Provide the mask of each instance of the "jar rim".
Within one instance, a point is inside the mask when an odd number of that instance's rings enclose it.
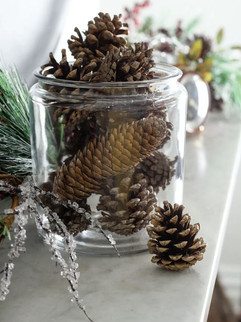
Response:
[[[177,81],[183,74],[181,70],[177,67],[173,65],[165,63],[158,63],[155,67],[151,69],[154,73],[154,77],[149,80],[136,81],[126,82],[121,81],[115,82],[93,82],[70,80],[62,79],[51,77],[46,76],[42,74],[41,68],[36,68],[33,74],[36,78],[46,84],[57,86],[71,87],[78,88],[88,88],[86,89],[108,87],[115,88],[124,87],[128,88],[137,87],[146,87],[152,85],[160,85],[169,81]]]

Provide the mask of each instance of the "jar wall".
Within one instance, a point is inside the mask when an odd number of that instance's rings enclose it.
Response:
[[[145,228],[156,205],[161,205],[164,200],[180,203],[182,202],[186,107],[186,92],[176,77],[170,75],[141,83],[123,84],[76,85],[65,81],[62,84],[40,76],[39,83],[32,87],[31,121],[33,172],[36,184],[44,190],[51,191],[62,200],[76,202],[90,214],[90,221],[73,211],[72,213],[48,200],[44,201],[46,206],[56,212],[66,225],[70,232],[74,234],[79,252],[91,254],[114,255],[115,251],[108,241],[94,227],[97,222],[106,235],[111,234],[115,240],[119,252],[123,254],[136,253],[147,249],[147,236]],[[61,237],[56,234],[56,240],[61,248]]]

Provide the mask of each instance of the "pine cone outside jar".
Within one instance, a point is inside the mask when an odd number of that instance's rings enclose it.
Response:
[[[150,253],[155,255],[152,258],[152,262],[163,268],[174,271],[178,270],[182,270],[196,264],[196,262],[203,259],[203,253],[205,252],[206,246],[202,237],[196,239],[196,236],[200,228],[199,224],[192,225],[190,222],[190,215],[183,213],[184,206],[176,204],[173,206],[168,202],[164,200],[163,207],[156,207],[156,212],[152,216],[151,225],[146,228],[151,239],[149,240],[148,245]]]

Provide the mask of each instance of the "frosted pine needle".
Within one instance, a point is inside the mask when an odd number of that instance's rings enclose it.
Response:
[[[2,65],[0,61],[0,139],[0,170],[6,173],[10,173],[19,178],[31,173],[31,156],[30,133],[29,106],[29,94],[27,86],[20,78],[16,69],[13,67],[8,71]]]

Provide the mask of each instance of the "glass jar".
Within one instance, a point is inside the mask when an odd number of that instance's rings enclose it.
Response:
[[[69,81],[42,76],[41,71],[34,72],[39,82],[31,88],[31,123],[33,174],[37,186],[54,194],[60,200],[68,203],[75,207],[80,207],[78,211],[66,207],[50,198],[42,200],[44,205],[57,213],[68,229],[75,237],[77,252],[101,255],[114,255],[113,242],[121,254],[137,253],[146,250],[148,237],[145,229],[156,206],[167,200],[172,203],[182,203],[185,131],[187,94],[185,90],[178,80],[181,76],[181,71],[174,66],[163,64],[156,67],[154,71],[154,78],[150,80],[130,82],[96,83]],[[62,237],[56,233],[56,243],[62,248]]]

